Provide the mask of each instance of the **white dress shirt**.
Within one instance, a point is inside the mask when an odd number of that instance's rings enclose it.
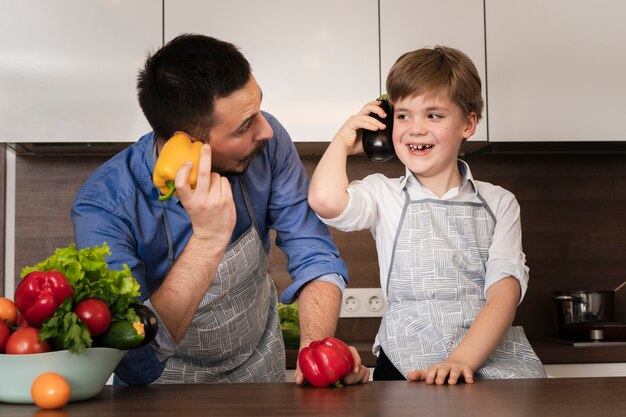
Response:
[[[529,277],[522,246],[522,236],[519,204],[512,193],[499,186],[473,179],[468,164],[459,159],[458,164],[462,177],[461,185],[453,188],[440,198],[419,183],[415,176],[407,168],[404,176],[399,178],[388,178],[381,174],[372,174],[361,180],[354,181],[348,186],[349,202],[344,212],[334,219],[320,219],[325,223],[341,231],[348,232],[369,229],[375,239],[378,254],[380,285],[384,292],[387,287],[387,281],[397,229],[405,202],[405,188],[412,200],[433,199],[467,202],[481,202],[480,195],[495,217],[496,221],[492,244],[489,250],[489,256],[485,266],[486,271],[484,292],[495,282],[512,275],[519,281],[521,289],[520,303],[526,293]]]

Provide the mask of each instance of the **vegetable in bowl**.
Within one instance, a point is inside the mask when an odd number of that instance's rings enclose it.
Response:
[[[150,342],[159,330],[155,313],[139,302],[139,285],[125,264],[121,270],[110,270],[104,258],[110,253],[107,243],[102,245],[78,250],[74,244],[58,249],[48,259],[23,269],[16,290],[16,304],[6,299],[2,300],[4,308],[0,324],[0,369],[4,378],[0,381],[0,402],[19,403],[32,403],[31,386],[36,378],[46,373],[54,373],[65,379],[71,388],[70,401],[81,401],[92,397],[100,392],[112,373],[129,349],[136,348]]]
[[[64,276],[72,289],[72,295],[67,297],[54,311],[52,315],[41,323],[40,336],[42,341],[50,339],[54,350],[69,350],[75,353],[80,353],[89,348],[99,339],[116,340],[106,334],[112,326],[119,327],[118,322],[135,324],[136,334],[133,338],[134,344],[127,341],[123,344],[126,350],[150,342],[157,330],[152,331],[148,340],[144,333],[144,324],[149,322],[156,327],[156,318],[153,313],[146,316],[145,307],[138,302],[140,285],[132,276],[130,269],[125,264],[121,270],[110,270],[104,257],[111,254],[106,242],[102,245],[78,250],[74,243],[64,248],[57,248],[53,255],[38,264],[24,268],[21,272],[21,276],[24,280],[31,274],[43,271],[56,271]],[[118,345],[108,346],[104,343],[95,343],[99,346],[118,348]],[[141,316],[136,312],[141,310]]]

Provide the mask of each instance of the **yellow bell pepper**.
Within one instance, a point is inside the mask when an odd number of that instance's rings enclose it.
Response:
[[[163,195],[159,196],[159,201],[164,201],[170,198],[175,192],[175,177],[180,167],[187,161],[192,161],[192,166],[188,180],[192,188],[196,187],[200,154],[200,150],[204,143],[200,141],[193,141],[188,135],[183,132],[176,132],[165,144],[162,149],[155,165],[153,176],[153,182]]]

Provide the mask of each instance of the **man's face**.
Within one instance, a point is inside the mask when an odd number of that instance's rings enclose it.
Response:
[[[273,135],[273,130],[260,112],[260,107],[262,96],[261,90],[252,74],[246,85],[229,96],[217,99],[215,103],[214,114],[214,127],[209,131],[208,142],[211,146],[212,154],[212,170],[221,174],[238,174],[244,172],[252,159],[260,154],[267,140],[271,139]]]

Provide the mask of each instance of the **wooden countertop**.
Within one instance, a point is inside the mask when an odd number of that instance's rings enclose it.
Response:
[[[33,405],[1,404],[2,415],[14,417],[80,417],[131,416],[135,417],[250,416],[258,417],[269,416],[391,416],[395,417],[420,415],[432,417],[456,415],[488,417],[493,416],[547,416],[556,417],[623,416],[626,412],[626,378],[581,378],[506,380],[485,380],[467,384],[437,386],[399,381],[379,381],[357,386],[334,388],[314,388],[310,386],[298,386],[292,383],[266,384],[179,385],[140,387],[106,386],[98,396],[88,401],[67,404],[62,410],[44,411]]]

